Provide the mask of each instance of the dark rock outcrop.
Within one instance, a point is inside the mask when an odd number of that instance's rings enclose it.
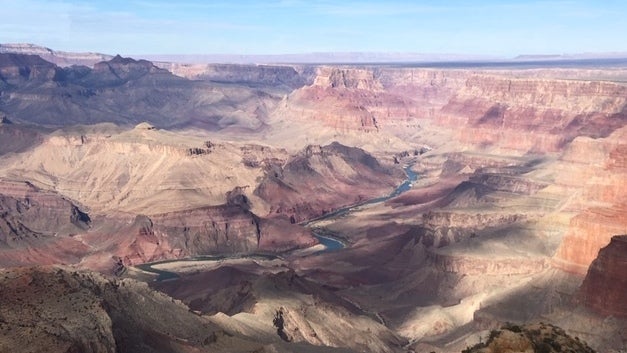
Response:
[[[562,328],[549,324],[540,323],[520,326],[516,325],[507,325],[498,330],[493,330],[489,336],[485,343],[480,343],[470,348],[463,350],[462,353],[490,353],[513,352],[535,352],[546,353],[561,352],[584,353],[594,353],[594,351],[584,342],[567,334]]]

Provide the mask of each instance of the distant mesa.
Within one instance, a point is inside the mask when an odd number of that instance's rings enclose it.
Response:
[[[131,79],[136,79],[150,73],[154,74],[157,73],[169,73],[167,70],[156,67],[152,62],[145,60],[137,60],[127,57],[123,57],[118,54],[110,60],[106,61],[102,61],[94,64],[94,71],[100,73],[110,73],[119,79],[125,81]]]
[[[141,59],[140,60],[136,60],[132,58],[128,57],[122,57],[122,56],[118,54],[110,60],[106,61],[103,61],[99,64],[106,63],[107,63],[111,65],[137,65],[151,67],[155,66],[150,61]]]
[[[6,43],[4,44],[0,44],[0,53],[4,53],[28,55],[36,55],[47,61],[63,67],[68,67],[74,65],[85,65],[91,67],[98,62],[111,59],[113,56],[99,53],[92,53],[88,52],[84,53],[79,53],[59,51],[54,50],[44,47],[32,44],[24,43]]]
[[[122,64],[126,64],[126,65],[137,62],[137,61],[129,57],[125,58],[118,54],[116,56],[112,58],[109,62],[111,63]]]
[[[147,122],[143,122],[135,126],[135,130],[157,130],[157,128],[149,123]]]

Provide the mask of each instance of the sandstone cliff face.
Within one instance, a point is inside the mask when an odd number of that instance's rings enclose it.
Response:
[[[355,130],[372,131],[382,128],[393,129],[400,126],[416,128],[415,119],[429,119],[440,125],[454,129],[465,126],[456,133],[461,141],[481,146],[488,145],[518,151],[556,151],[577,136],[604,137],[625,124],[626,117],[624,109],[627,102],[627,88],[621,85],[607,82],[552,80],[529,78],[514,78],[511,74],[483,71],[386,68],[368,69],[342,69],[320,68],[313,85],[304,87],[292,93],[280,114],[290,114],[320,121],[339,130]],[[521,137],[520,131],[530,132]]]
[[[491,275],[510,275],[535,274],[549,267],[549,262],[543,258],[503,258],[499,257],[487,258],[484,256],[466,256],[441,254],[437,252],[428,252],[428,260],[440,271],[472,276]]]
[[[371,70],[363,69],[343,69],[331,67],[321,67],[318,72],[313,84],[315,86],[319,86],[325,88],[348,89],[366,90],[367,91],[374,92],[381,91],[383,87],[379,80],[375,77],[375,73]]]
[[[266,251],[274,252],[312,245],[316,242],[308,231],[291,224],[286,220],[278,220],[272,221],[262,219],[246,209],[238,205],[226,205],[222,206],[209,207],[152,216],[155,232],[166,234],[173,247],[183,249],[183,253],[188,255],[197,255],[219,253],[248,253]]]
[[[414,115],[408,112],[410,104],[408,100],[401,96],[392,94],[383,89],[383,85],[371,70],[361,69],[342,69],[326,67],[321,67],[318,72],[313,84],[295,91],[289,95],[283,105],[272,115],[289,116],[293,119],[318,121],[341,131],[356,131],[373,132],[379,129],[381,123],[392,125],[405,123]]]
[[[151,216],[156,229],[167,234],[178,235],[177,243],[181,243],[181,248],[185,248],[192,254],[198,254],[218,252],[232,253],[243,252],[250,252],[258,249],[261,232],[260,219],[250,212],[237,206],[216,206]]]
[[[569,271],[584,275],[600,249],[608,244],[612,235],[623,233],[627,226],[627,204],[624,199],[625,187],[625,181],[627,177],[627,165],[624,160],[624,153],[627,149],[625,142],[627,130],[623,127],[606,139],[598,139],[578,138],[571,144],[562,158],[569,162],[557,178],[557,182],[576,190],[566,202],[565,207],[576,214],[571,219],[568,229],[561,244],[554,257],[557,266]]]
[[[625,87],[617,84],[597,82],[523,79],[509,79],[486,76],[473,76],[468,79],[464,88],[456,92],[447,105],[442,108],[442,114],[454,117],[470,126],[461,136],[463,140],[476,144],[487,143],[515,150],[556,151],[565,143],[577,136],[606,137],[625,124],[624,108],[627,102],[625,95],[627,91]],[[525,140],[519,137],[520,130],[532,132]]]
[[[89,232],[85,232],[73,238],[88,246],[76,261],[83,267],[107,273],[116,273],[121,270],[121,265],[128,266],[168,259],[174,259],[213,254],[226,254],[275,253],[315,245],[317,241],[308,230],[293,224],[284,219],[266,219],[259,217],[241,205],[233,204],[227,204],[218,206],[205,207],[148,216],[140,215],[130,219],[111,217],[99,217]],[[23,264],[38,264],[37,259],[22,259]],[[6,255],[0,258],[6,262]]]
[[[598,256],[592,263],[588,269],[587,274],[581,287],[579,297],[584,304],[605,316],[614,316],[623,318],[627,318],[627,274],[625,270],[627,267],[627,235],[613,237],[608,245],[600,250]]]
[[[422,215],[423,222],[419,232],[423,245],[430,247],[443,247],[476,236],[476,232],[492,228],[506,226],[526,219],[527,215],[522,214],[500,213],[496,212],[484,213],[473,213],[467,212],[438,210],[436,211],[430,211]]]

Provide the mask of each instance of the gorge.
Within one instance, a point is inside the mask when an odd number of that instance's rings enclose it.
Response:
[[[450,67],[395,64],[330,65],[315,64],[247,65],[165,63],[114,56],[61,54],[31,46],[5,47],[0,52],[0,293],[0,351],[109,352],[459,352],[487,340],[490,332],[508,324],[518,325],[529,340],[557,335],[559,344],[617,353],[627,347],[624,234],[627,230],[627,204],[623,196],[627,178],[627,68],[622,66],[560,66],[559,61],[537,67],[527,65]],[[272,320],[280,309],[284,336],[278,336]],[[511,325],[489,342],[512,339]],[[179,327],[164,325],[171,318]]]

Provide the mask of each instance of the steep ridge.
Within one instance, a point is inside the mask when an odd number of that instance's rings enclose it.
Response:
[[[555,262],[560,268],[583,275],[600,249],[609,243],[612,235],[623,233],[627,226],[627,205],[623,197],[625,184],[627,177],[627,164],[624,157],[627,147],[625,143],[627,136],[627,128],[621,128],[606,139],[576,138],[566,151],[562,159],[568,161],[557,179],[558,184],[571,186],[576,185],[578,190],[564,205],[567,210],[576,214],[570,220],[569,226],[560,247],[555,255]]]

